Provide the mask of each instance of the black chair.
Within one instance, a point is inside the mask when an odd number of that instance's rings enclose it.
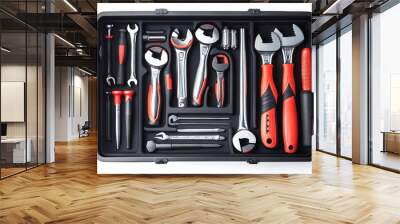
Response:
[[[89,121],[85,121],[85,122],[82,126],[78,125],[79,138],[84,137],[85,137],[89,136],[89,132],[90,128]]]

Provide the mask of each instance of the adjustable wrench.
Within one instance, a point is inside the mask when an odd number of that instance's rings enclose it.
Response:
[[[205,89],[207,82],[207,61],[209,52],[212,45],[219,40],[219,33],[218,29],[214,26],[210,24],[202,25],[196,30],[195,35],[197,39],[200,43],[200,55],[199,64],[196,72],[194,84],[193,88],[192,101],[193,106],[202,106],[202,99]],[[206,31],[210,31],[211,30],[212,32],[211,36],[206,35]]]
[[[109,86],[115,85],[115,79],[111,73],[112,73],[111,58],[111,48],[113,36],[112,35],[112,27],[115,25],[111,24],[108,24],[106,25],[107,29],[107,34],[105,37],[107,41],[107,74],[106,81]]]
[[[223,107],[224,103],[225,95],[225,88],[224,73],[229,67],[229,61],[228,57],[224,54],[219,54],[215,55],[212,61],[212,66],[213,68],[216,72],[217,76],[217,80],[215,86],[215,94],[217,103],[217,107],[219,108]]]
[[[136,61],[136,40],[137,36],[138,28],[137,24],[134,24],[134,28],[132,29],[130,26],[130,24],[127,25],[127,30],[129,34],[130,40],[130,47],[131,45],[130,54],[130,67],[131,71],[130,73],[130,77],[127,82],[128,86],[132,88],[132,84],[137,85],[136,70],[136,65],[135,67]]]
[[[291,154],[296,152],[298,147],[298,122],[297,118],[296,95],[296,91],[294,75],[294,65],[292,62],[293,53],[296,47],[301,44],[304,40],[304,35],[300,28],[297,25],[293,24],[293,28],[294,36],[290,36],[284,37],[282,33],[276,28],[274,31],[279,37],[281,41],[282,46],[283,62],[284,60],[283,69],[282,94],[283,96],[282,119],[282,124],[284,147],[284,152]]]
[[[148,120],[150,125],[156,125],[159,123],[161,104],[160,80],[160,73],[163,67],[167,64],[168,60],[168,54],[166,50],[162,48],[157,46],[153,46],[146,51],[145,56],[145,61],[149,64],[150,68],[151,76],[151,82],[148,88],[147,97],[147,110]]]
[[[240,96],[239,103],[239,123],[237,131],[232,139],[234,148],[240,152],[247,153],[251,151],[255,146],[256,142],[256,138],[254,134],[248,130],[247,117],[247,88],[248,90],[247,83],[247,64],[246,60],[245,37],[245,29],[241,27],[240,32],[240,74],[239,81],[240,85],[239,92]]]
[[[186,37],[183,39],[179,38],[180,33],[179,29],[175,28],[172,33],[170,41],[175,50],[176,54],[177,72],[177,95],[178,107],[187,107],[187,59],[188,53],[193,43],[193,36],[189,28],[186,32]]]
[[[220,141],[225,140],[225,137],[220,135],[168,135],[164,132],[160,132],[156,134],[154,138],[160,140],[164,141],[167,140],[201,140],[216,141]]]
[[[281,45],[279,37],[273,32],[270,33],[272,42],[263,42],[263,41],[260,35],[257,35],[254,45],[256,50],[260,55],[262,60],[262,64],[261,68],[262,72],[261,81],[260,91],[261,109],[261,116],[260,133],[262,142],[265,147],[270,148],[275,148],[277,143],[277,125],[276,110],[278,97],[278,93],[275,84],[273,74],[273,68],[272,59],[276,51],[280,49]]]

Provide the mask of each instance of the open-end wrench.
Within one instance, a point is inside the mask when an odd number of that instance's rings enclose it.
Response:
[[[111,60],[112,54],[111,56],[112,38],[113,40],[112,31],[112,27],[115,25],[111,24],[108,24],[106,25],[107,29],[107,34],[105,37],[105,38],[107,41],[107,74],[106,81],[109,86],[115,85],[115,79],[112,74],[112,69]]]
[[[160,140],[164,141],[167,140],[201,140],[216,141],[220,141],[225,140],[225,137],[220,135],[168,135],[164,132],[160,132],[156,134],[154,138]]]
[[[220,128],[191,128],[185,129],[187,128],[180,128],[182,129],[177,129],[175,130],[179,133],[218,133],[225,132],[226,129]]]
[[[160,80],[160,72],[165,65],[167,64],[168,60],[168,54],[166,50],[158,46],[153,46],[146,51],[145,55],[145,59],[150,66],[151,80],[150,84],[148,88],[147,97],[147,110],[148,120],[150,125],[158,125],[160,118],[161,101]]]
[[[193,36],[190,30],[191,29],[187,29],[185,38],[180,38],[180,34],[179,29],[175,28],[172,33],[170,41],[175,50],[176,54],[177,84],[177,95],[178,107],[187,107],[187,59],[188,53],[193,43]]]
[[[293,53],[296,47],[301,44],[304,40],[304,35],[300,28],[297,25],[293,24],[293,30],[294,36],[285,36],[276,28],[274,31],[280,38],[282,46],[283,62],[284,60],[283,69],[282,94],[283,99],[282,114],[282,124],[284,147],[284,152],[291,154],[296,152],[298,147],[298,122],[297,118],[296,95],[296,90],[294,74],[294,64],[292,63]]]
[[[130,26],[130,24],[127,25],[127,30],[129,34],[130,40],[130,70],[130,77],[127,82],[128,86],[131,87],[132,87],[134,83],[135,87],[137,85],[136,70],[136,43],[137,33],[139,29],[137,25],[138,24],[134,24],[134,28],[132,29]]]
[[[212,61],[212,66],[215,71],[216,71],[217,79],[215,86],[215,94],[217,103],[217,107],[220,108],[224,106],[225,92],[225,88],[224,73],[229,67],[229,60],[227,55],[223,54],[219,54],[215,55]]]
[[[192,96],[192,104],[195,106],[201,106],[202,102],[203,96],[207,82],[207,61],[210,49],[212,45],[219,40],[219,33],[218,29],[214,26],[210,24],[203,24],[196,30],[195,35],[197,39],[200,43],[200,55],[199,64],[196,72]],[[211,36],[206,35],[206,33],[211,33]]]
[[[151,141],[147,141],[146,146],[147,151],[151,153],[154,152],[159,149],[170,149],[168,150],[177,149],[193,149],[212,148],[219,148],[223,146],[220,144],[208,144],[204,143],[200,144],[197,143],[193,144],[186,144],[166,143],[160,144],[153,142],[155,141],[149,140]]]
[[[247,117],[247,88],[248,90],[247,83],[247,64],[246,60],[245,37],[245,29],[241,27],[240,32],[240,49],[239,47],[240,53],[240,78],[239,82],[240,84],[239,93],[240,97],[239,102],[239,116],[238,127],[237,131],[233,137],[232,142],[233,140],[233,145],[236,150],[243,153],[247,153],[251,151],[255,146],[256,142],[256,138],[254,134],[248,130]]]
[[[276,114],[277,106],[278,94],[274,80],[273,73],[273,68],[272,59],[275,52],[279,50],[281,46],[280,40],[278,36],[273,32],[271,32],[271,42],[263,42],[263,41],[260,35],[257,35],[254,45],[255,49],[260,55],[262,60],[262,64],[261,68],[262,72],[261,79],[260,91],[261,113],[261,119],[260,130],[261,140],[264,146],[268,148],[275,148],[277,144],[277,119]]]

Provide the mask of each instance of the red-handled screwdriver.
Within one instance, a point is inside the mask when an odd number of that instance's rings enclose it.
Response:
[[[120,119],[121,101],[121,96],[123,95],[123,91],[116,90],[111,92],[114,98],[115,114],[115,144],[117,151],[120,147]]]
[[[126,56],[127,44],[126,37],[127,39],[126,30],[124,29],[120,29],[119,32],[119,36],[117,45],[118,47],[117,61],[118,63],[117,65],[116,82],[117,85],[122,86],[124,85],[125,75],[125,68]]]

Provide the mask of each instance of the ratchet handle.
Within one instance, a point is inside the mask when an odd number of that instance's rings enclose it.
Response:
[[[289,154],[292,154],[296,152],[298,147],[298,122],[297,118],[296,97],[295,95],[296,93],[294,75],[294,64],[283,64],[283,74],[282,89],[283,93],[282,122],[283,135],[284,147],[284,151]]]
[[[260,92],[261,102],[261,122],[260,129],[261,139],[264,146],[268,148],[275,148],[277,143],[277,126],[276,109],[278,97],[278,94],[273,77],[273,64],[262,64],[262,72]]]
[[[217,77],[217,78],[214,91],[215,91],[215,95],[217,103],[217,106],[218,108],[223,107],[224,103],[225,95],[225,82],[223,74],[223,72],[218,72]]]
[[[149,125],[158,125],[159,123],[160,117],[161,97],[159,78],[152,77],[151,83],[149,85],[147,93],[147,113],[148,117]]]
[[[125,106],[125,111],[124,109],[125,115],[125,132],[126,144],[126,148],[129,149],[131,148],[131,134],[132,126],[131,128],[132,120],[132,103],[134,95],[134,91],[132,90],[127,90],[123,92],[124,96]]]
[[[118,48],[118,52],[117,57],[118,55],[117,62],[117,66],[116,81],[117,85],[124,85],[125,68],[126,54],[127,43],[126,42],[126,30],[124,29],[120,29],[119,32],[118,45],[117,43]]]
[[[304,48],[301,53],[301,66],[302,90],[305,91],[310,91],[312,90],[311,71],[311,49],[309,48]]]

